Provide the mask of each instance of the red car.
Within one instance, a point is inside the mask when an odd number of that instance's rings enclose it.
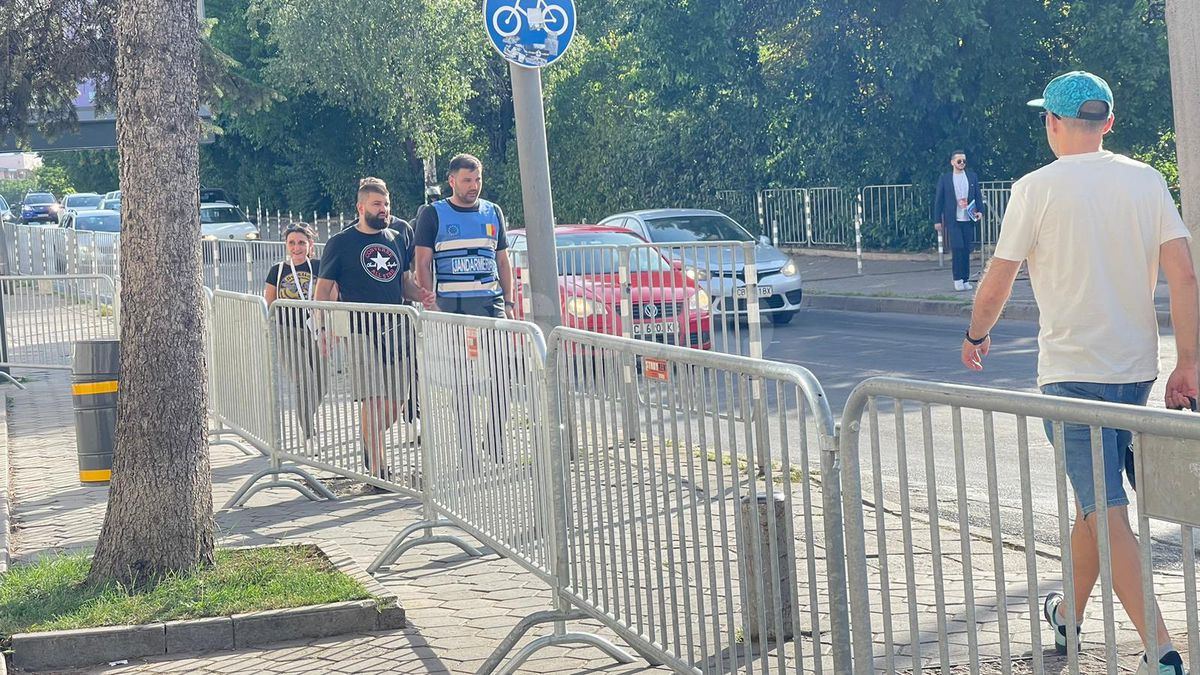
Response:
[[[711,349],[711,308],[709,296],[676,264],[664,257],[659,250],[631,231],[620,228],[573,225],[556,227],[555,233],[563,325],[610,335],[624,335],[627,322],[631,337],[704,349]],[[509,250],[517,280],[517,317],[521,319],[528,310],[529,300],[525,297],[523,280],[528,240],[524,229],[508,232]],[[623,321],[618,251],[629,247],[631,312],[628,322]]]

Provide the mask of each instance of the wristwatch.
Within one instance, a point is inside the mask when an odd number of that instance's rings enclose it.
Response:
[[[510,307],[514,307],[515,309],[516,304],[515,302],[506,300],[504,302],[505,306]]]
[[[976,339],[971,337],[970,333],[968,328],[965,332],[965,338],[967,342],[971,344],[976,346],[980,345],[987,340],[990,335],[990,333],[985,334],[983,337]]]

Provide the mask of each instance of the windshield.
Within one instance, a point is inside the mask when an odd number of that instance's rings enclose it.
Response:
[[[52,195],[48,193],[33,193],[26,196],[24,203],[34,205],[47,204],[51,204],[55,201]]]
[[[744,228],[727,216],[708,214],[645,219],[650,231],[650,236],[653,241],[662,243],[671,242],[736,241],[748,242],[755,240]]]
[[[230,223],[239,223],[245,221],[238,209],[233,207],[218,207],[214,208],[206,208],[201,210],[200,221],[203,224]]]
[[[556,236],[558,270],[561,275],[589,275],[618,274],[619,268],[618,247],[639,246],[630,253],[630,271],[634,273],[647,272],[668,272],[673,269],[670,263],[653,247],[631,234],[619,232],[589,232]]]
[[[93,208],[98,206],[102,200],[102,197],[98,195],[72,195],[64,198],[64,206],[72,208]]]
[[[75,230],[102,232],[120,232],[120,216],[115,214],[103,214],[99,215],[78,216],[75,221]]]

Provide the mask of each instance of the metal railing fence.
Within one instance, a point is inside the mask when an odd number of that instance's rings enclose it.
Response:
[[[1010,665],[1025,654],[1034,673],[1050,672],[1043,655],[1044,639],[1041,600],[1047,592],[1061,590],[1068,636],[1076,631],[1075,574],[1070,546],[1072,517],[1066,474],[1065,434],[1089,440],[1096,494],[1106,494],[1102,439],[1114,429],[1129,429],[1137,465],[1142,601],[1147,605],[1146,625],[1152,626],[1155,595],[1168,618],[1184,616],[1192,672],[1200,660],[1193,527],[1200,526],[1200,506],[1194,497],[1200,489],[1200,422],[1183,413],[992,389],[876,377],[857,386],[843,410],[841,443],[855,674],[962,665],[977,673],[988,660]],[[1138,636],[1118,629],[1114,606],[1114,564],[1108,533],[1121,525],[1103,507],[1096,511],[1100,597],[1087,616],[1100,624],[1084,637],[1103,640],[1103,664],[1110,675],[1119,672],[1118,644]],[[1163,540],[1176,540],[1181,572],[1163,571]],[[1081,656],[1074,640],[1067,640],[1068,668],[1078,674]],[[1157,646],[1167,637],[1161,634],[1145,641]]]
[[[832,417],[816,379],[801,367],[630,340],[559,328],[552,335],[548,361],[552,399],[559,401],[562,470],[565,519],[566,599],[647,654],[680,672],[837,672],[834,664],[849,653],[824,654],[826,642],[846,645],[846,624],[830,609],[844,602],[841,531],[834,525],[840,521],[836,480],[823,482],[821,499],[813,497],[815,476],[836,474]]]
[[[83,275],[54,275],[0,276],[0,344],[4,350],[0,357],[0,367],[32,369],[70,370],[74,343],[85,340],[119,338],[115,287],[112,279],[102,274]]]

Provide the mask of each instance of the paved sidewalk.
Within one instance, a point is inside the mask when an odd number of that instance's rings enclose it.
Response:
[[[863,274],[858,274],[856,258],[812,249],[790,249],[800,269],[805,293],[805,305],[814,308],[862,311],[916,313],[957,316],[969,314],[974,292],[954,291],[948,253],[944,268],[939,268],[936,256],[918,255],[908,256],[898,255],[863,261]],[[1006,316],[1016,319],[1037,320],[1037,311],[1027,273],[1022,268],[1006,310]],[[1160,314],[1169,311],[1169,299],[1165,279],[1161,278],[1154,297]],[[977,255],[972,262],[972,278],[977,278],[982,269]]]

